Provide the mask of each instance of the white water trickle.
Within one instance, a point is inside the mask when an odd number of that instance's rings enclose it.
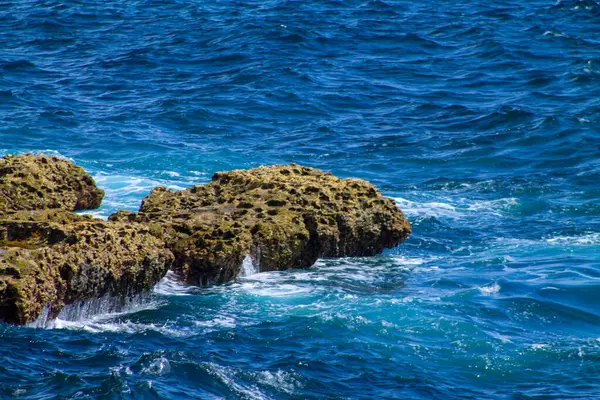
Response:
[[[246,256],[243,261],[240,274],[241,277],[248,277],[258,273],[259,272],[257,268],[254,264],[250,255],[246,255]]]
[[[45,306],[39,317],[34,321],[28,324],[29,327],[38,328],[54,329],[69,328],[85,328],[89,326],[96,325],[103,321],[108,321],[116,317],[145,310],[157,308],[159,304],[151,299],[146,293],[131,297],[115,297],[108,295],[103,296],[99,298],[81,301],[65,306],[60,312],[58,316],[54,319],[49,318],[50,314],[50,309]]]

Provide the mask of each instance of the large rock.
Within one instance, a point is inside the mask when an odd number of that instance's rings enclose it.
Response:
[[[109,220],[146,223],[151,231],[163,236],[175,256],[175,267],[191,282],[204,285],[229,281],[237,276],[245,256],[249,256],[261,271],[309,267],[320,257],[370,256],[397,245],[411,233],[410,225],[393,200],[383,197],[374,186],[365,181],[356,179],[340,179],[318,170],[292,164],[216,173],[209,184],[179,191],[172,191],[162,187],[155,188],[143,201],[139,213],[117,212]]]
[[[69,211],[98,208],[105,193],[97,188],[91,176],[81,168],[66,160],[51,156],[24,154],[0,157],[0,321],[18,324],[23,324],[33,321],[46,309],[49,317],[56,316],[65,305],[107,294],[122,297],[149,289],[165,275],[175,258],[161,239],[150,233],[147,225],[112,223],[74,214]]]
[[[101,189],[97,188],[91,176],[82,168],[68,161],[57,157],[44,155],[21,154],[19,155],[6,155],[0,159],[0,216],[7,211],[53,209],[75,210],[94,209],[100,206],[104,193]]]
[[[391,199],[385,198],[369,183],[355,179],[341,179],[314,169],[293,165],[265,167],[215,174],[210,184],[175,192],[159,186],[145,199],[138,213],[117,212],[107,222],[74,214],[70,211],[99,207],[103,194],[85,170],[57,157],[21,155],[0,158],[0,321],[23,324],[36,320],[45,309],[50,317],[56,316],[65,305],[106,295],[127,296],[149,289],[173,267],[191,282],[204,285],[232,280],[239,274],[244,259],[249,256],[261,271],[311,266],[318,257],[361,256],[373,255],[398,244],[410,234],[410,225]]]
[[[165,248],[164,242],[151,234],[145,225],[134,224],[112,223],[57,210],[10,213],[9,219],[0,220],[0,321],[18,324],[24,324],[35,320],[46,307],[49,317],[55,317],[64,305],[105,295],[125,296],[149,289],[165,275],[173,261],[173,254]]]

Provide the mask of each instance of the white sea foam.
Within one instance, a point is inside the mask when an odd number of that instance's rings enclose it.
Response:
[[[432,217],[440,219],[458,219],[466,217],[476,217],[484,214],[494,216],[503,216],[508,211],[519,204],[517,198],[504,198],[493,200],[452,199],[444,197],[438,199],[444,201],[431,201],[425,200],[421,202],[398,197],[394,199],[397,205],[405,214],[409,216],[425,218]]]
[[[563,248],[565,247],[574,249],[575,248],[583,248],[591,246],[596,246],[600,245],[600,233],[596,232],[590,232],[577,235],[560,235],[538,239],[506,238],[501,237],[494,240],[499,244],[519,248],[531,248],[531,249],[552,247]],[[514,254],[511,258],[514,262]]]
[[[142,330],[151,329],[160,331],[161,327],[150,325],[143,325],[132,323],[129,321],[117,323],[110,321],[118,317],[144,310],[155,309],[159,307],[161,303],[150,299],[149,295],[140,295],[130,298],[124,298],[108,296],[104,296],[100,298],[83,301],[68,305],[63,308],[56,319],[48,319],[49,315],[48,308],[45,308],[37,320],[27,325],[34,328],[59,329],[69,329],[84,330],[92,332],[111,331],[127,332],[132,333]]]
[[[394,200],[400,209],[406,214],[410,216],[429,217],[434,217],[438,218],[442,217],[449,218],[457,218],[458,215],[455,207],[449,204],[440,202],[424,202],[422,203],[402,198],[395,198]]]
[[[142,199],[144,197],[150,193],[152,189],[158,186],[165,186],[169,189],[176,190],[181,190],[191,186],[197,182],[197,178],[182,177],[171,171],[166,171],[161,174],[169,176],[169,179],[149,179],[136,176],[118,175],[113,175],[102,172],[94,175],[94,179],[99,187],[105,190],[105,197],[99,210],[94,212],[95,217],[102,217],[106,218],[111,213],[118,209],[137,210]]]
[[[100,173],[94,176],[94,178],[98,186],[103,187],[109,196],[111,193],[117,193],[122,196],[125,196],[138,193],[149,193],[152,188],[160,185],[160,182],[133,176],[112,175],[108,175],[104,173]]]
[[[494,295],[498,294],[501,288],[499,284],[496,281],[492,284],[480,287],[478,287],[478,290],[484,295]]]
[[[315,286],[308,284],[296,284],[288,282],[289,275],[282,276],[281,273],[275,272],[254,274],[251,279],[242,281],[235,288],[244,293],[262,297],[290,297],[310,294],[315,292]]]
[[[263,371],[254,374],[256,380],[263,385],[271,387],[275,389],[283,392],[290,395],[294,393],[297,388],[301,388],[303,386],[297,378],[296,374],[287,372],[280,370],[275,371],[277,372]]]
[[[141,372],[144,374],[151,375],[159,376],[168,374],[172,370],[168,359],[163,356],[159,357],[154,359],[148,366],[143,368]]]
[[[164,277],[157,283],[153,289],[154,293],[167,296],[185,296],[189,295],[194,292],[199,290],[199,288],[194,286],[184,284],[174,271],[168,271],[165,277]]]
[[[257,265],[256,266],[250,255],[246,255],[243,261],[240,272],[240,276],[243,277],[249,277],[258,273],[259,269]]]
[[[107,332],[131,334],[152,331],[171,337],[187,337],[198,333],[181,327],[172,327],[168,324],[150,324],[136,323],[129,320],[121,322],[108,322],[91,320],[83,321],[67,321],[56,319],[53,323],[52,329],[62,329],[84,331],[92,333],[103,333]]]
[[[592,232],[584,234],[573,236],[558,236],[546,239],[546,242],[553,244],[564,245],[585,246],[596,245],[600,245],[600,233],[596,232]]]
[[[238,325],[235,318],[226,316],[220,316],[210,320],[200,321],[195,321],[194,324],[199,327],[206,328],[234,328]],[[213,329],[208,329],[211,330]]]
[[[207,372],[221,380],[226,386],[244,398],[255,400],[264,400],[270,398],[260,390],[257,386],[249,384],[243,383],[241,379],[238,378],[239,373],[232,368],[221,366],[212,362],[204,363]]]

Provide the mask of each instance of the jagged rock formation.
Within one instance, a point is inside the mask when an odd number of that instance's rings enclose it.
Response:
[[[143,200],[139,213],[117,212],[109,220],[145,223],[155,232],[162,235],[175,256],[175,268],[191,282],[203,285],[225,282],[235,278],[246,255],[250,255],[261,271],[311,266],[319,257],[370,256],[397,245],[410,234],[410,224],[392,200],[384,197],[368,182],[356,179],[340,179],[318,170],[292,164],[216,173],[209,184],[175,192],[159,187]]]
[[[64,305],[105,294],[128,295],[150,288],[167,273],[174,258],[162,240],[152,235],[145,225],[112,223],[74,214],[69,211],[98,208],[105,192],[96,187],[90,175],[81,168],[65,160],[50,156],[25,154],[0,158],[0,321],[22,324],[35,320],[46,306],[54,317]]]
[[[0,158],[0,321],[23,324],[34,321],[46,307],[50,317],[56,316],[65,305],[107,294],[118,296],[131,295],[150,288],[172,268],[190,282],[202,285],[230,281],[239,274],[244,258],[249,255],[262,271],[310,266],[320,257],[367,256],[376,254],[403,241],[410,234],[410,225],[391,199],[383,197],[372,184],[358,179],[340,179],[318,170],[292,164],[216,173],[209,184],[175,192],[162,187],[155,188],[143,201],[138,214],[120,210],[105,221],[73,214],[73,210],[97,208],[104,194],[84,170],[63,159],[41,155],[19,155]]]
[[[99,207],[105,192],[96,187],[94,180],[84,169],[68,161],[57,157],[44,155],[21,154],[19,155],[6,155],[0,159],[0,216],[7,211],[53,209],[75,210],[94,209]]]
[[[10,220],[0,220],[0,274],[0,321],[19,324],[31,322],[39,316],[44,307],[48,308],[50,317],[56,316],[64,305],[108,294],[119,296],[131,295],[150,288],[166,274],[173,261],[173,254],[164,248],[164,242],[151,234],[146,226],[135,224],[110,223],[60,211],[13,213]]]

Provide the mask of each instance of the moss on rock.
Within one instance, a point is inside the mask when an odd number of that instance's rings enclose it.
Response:
[[[147,226],[138,224],[110,223],[61,211],[48,213],[17,213],[12,215],[13,219],[0,221],[0,321],[19,324],[24,324],[35,320],[46,306],[49,311],[49,317],[56,316],[64,305],[109,294],[119,296],[133,294],[150,288],[164,276],[171,265],[174,258],[171,252],[166,249],[163,241],[151,234]]]
[[[108,222],[74,214],[70,211],[98,208],[105,192],[96,187],[90,175],[81,168],[65,160],[50,156],[24,154],[0,158],[0,321],[23,324],[36,320],[44,308],[48,309],[50,317],[56,316],[64,305],[109,294],[119,296],[133,294],[150,288],[164,276],[174,260],[173,254],[165,246],[164,241],[151,232],[149,225]]]
[[[94,209],[99,207],[105,192],[96,187],[94,180],[84,169],[66,160],[53,156],[43,155],[21,154],[19,155],[6,155],[0,159],[0,216],[8,211],[54,209],[75,210]]]
[[[189,281],[203,285],[228,281],[237,277],[244,257],[249,254],[262,271],[309,267],[320,257],[361,256],[375,255],[384,249],[396,246],[410,234],[410,225],[393,200],[382,196],[372,184],[358,179],[340,179],[316,169],[291,164],[215,173],[209,184],[179,191],[172,191],[158,186],[143,200],[139,213],[119,212],[109,219],[116,221],[132,221],[155,224],[155,229],[162,231],[168,246],[175,255],[175,266]]]
[[[318,257],[363,256],[373,255],[398,244],[410,234],[410,224],[391,199],[383,197],[372,184],[358,179],[340,179],[318,170],[292,164],[216,173],[210,183],[175,192],[158,186],[143,201],[138,214],[120,210],[105,221],[74,214],[70,211],[99,207],[103,193],[84,170],[65,160],[43,155],[19,155],[0,158],[0,321],[23,324],[34,321],[46,307],[50,317],[56,316],[65,305],[106,295],[126,296],[151,288],[172,267],[191,282],[202,285],[230,281],[238,275],[244,258],[249,255],[262,271],[311,266]]]

